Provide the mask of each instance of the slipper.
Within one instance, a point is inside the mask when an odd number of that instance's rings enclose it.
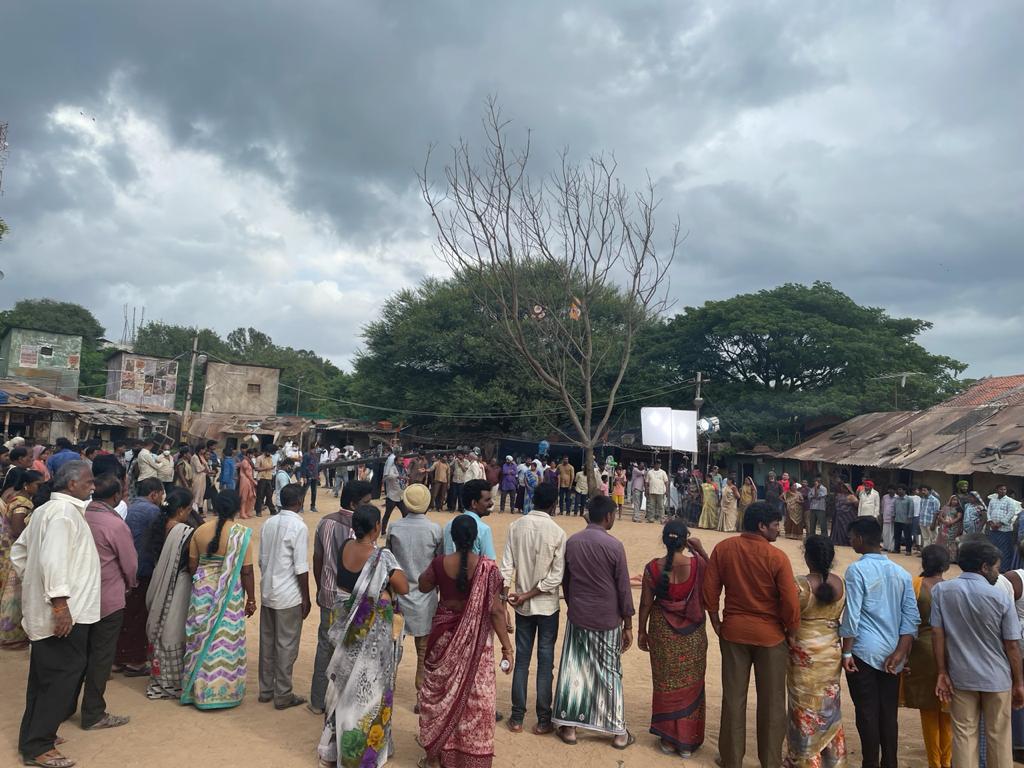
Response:
[[[274,706],[276,710],[283,710],[297,706],[302,705],[307,703],[307,700],[301,696],[293,695],[291,698],[283,703],[279,704],[275,702]]]
[[[129,723],[130,719],[129,717],[113,715],[108,713],[98,722],[84,729],[90,731],[120,727]]]
[[[58,753],[55,750],[50,753],[52,757],[45,757],[45,755],[41,755],[37,758],[23,758],[23,764],[27,766],[38,766],[41,768],[73,768],[76,764],[76,762]]]
[[[555,733],[562,742],[567,745],[573,746],[577,745],[578,741],[577,739],[570,739],[565,736],[563,729],[566,726],[560,726],[555,729]]]
[[[549,735],[555,730],[553,724],[549,722],[545,723],[537,723],[532,729],[532,733],[535,735]]]
[[[513,733],[517,734],[522,733],[523,729],[523,724],[514,720],[509,719],[506,724],[508,730]]]
[[[58,736],[55,738],[54,747],[59,746],[65,744],[68,740],[62,737]]]
[[[627,730],[627,739],[625,743],[621,745],[615,743],[613,739],[612,743],[612,747],[618,750],[624,750],[635,743],[636,739],[634,735]]]
[[[126,667],[123,673],[125,677],[131,678],[140,677],[146,677],[150,676],[150,670],[148,666],[145,666],[140,668],[136,668]]]
[[[315,708],[311,703],[306,706],[309,711],[315,715],[320,716],[324,715],[325,710]]]

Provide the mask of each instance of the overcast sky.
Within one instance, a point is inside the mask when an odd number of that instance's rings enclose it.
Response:
[[[281,343],[310,348],[345,365],[360,344],[359,331],[392,291],[445,270],[431,251],[432,232],[415,182],[428,146],[476,137],[484,99],[497,93],[517,129],[534,131],[537,174],[547,171],[562,145],[581,158],[600,149],[614,151],[629,184],[649,173],[659,187],[665,231],[676,214],[689,236],[672,272],[672,292],[679,308],[791,281],[829,280],[856,300],[934,322],[924,344],[969,363],[968,376],[1024,372],[1024,325],[1024,140],[1024,4],[1017,2],[672,2],[257,2],[249,0],[71,3],[37,0],[7,5],[0,56],[0,120],[10,123],[0,214],[12,230],[0,247],[0,307],[22,298],[46,296],[83,303],[119,338],[124,304],[145,308],[146,317],[228,331],[242,324],[261,328]]]

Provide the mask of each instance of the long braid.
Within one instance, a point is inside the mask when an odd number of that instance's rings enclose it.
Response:
[[[452,540],[459,555],[459,567],[456,579],[456,587],[460,593],[467,593],[469,589],[468,557],[476,540],[477,532],[477,526],[475,520],[468,515],[460,515],[452,522],[451,531]]]
[[[689,529],[681,520],[671,520],[663,528],[662,540],[666,548],[665,564],[655,591],[657,598],[667,599],[669,595],[670,580],[675,554],[686,546],[689,536]]]
[[[811,572],[820,576],[821,582],[814,590],[814,595],[819,602],[829,604],[835,601],[837,597],[836,590],[828,581],[835,554],[834,545],[830,539],[820,535],[807,536],[804,545],[805,560]]]
[[[217,516],[217,522],[214,535],[207,548],[207,555],[215,555],[219,548],[222,531],[226,522],[233,520],[241,506],[239,493],[233,490],[222,490],[213,498],[213,506]]]

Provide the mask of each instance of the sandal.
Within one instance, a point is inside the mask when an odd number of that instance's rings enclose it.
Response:
[[[508,730],[512,733],[517,734],[522,733],[523,729],[523,724],[514,720],[509,719],[506,725]]]
[[[283,710],[308,703],[306,699],[300,696],[293,695],[290,699],[280,704],[275,702],[274,707],[277,710]]]
[[[23,758],[23,764],[27,766],[38,766],[41,768],[73,768],[76,764],[76,762],[64,756],[54,749],[35,758]]]
[[[635,743],[636,739],[634,735],[628,730],[626,734],[627,738],[625,743],[620,745],[615,743],[614,738],[612,742],[612,747],[618,750],[624,750]]]
[[[130,717],[113,715],[108,713],[101,720],[94,724],[83,729],[86,730],[99,730],[119,727],[128,724],[130,720]]]
[[[537,723],[532,729],[532,733],[539,736],[552,734],[551,733],[555,730],[553,724],[549,722],[544,723]]]
[[[125,667],[123,674],[126,678],[147,677],[151,674],[150,670],[148,666],[138,667],[140,668]]]
[[[566,736],[564,730],[567,726],[560,726],[554,730],[560,740],[567,745],[573,746],[577,745],[578,741],[576,738],[570,739]]]

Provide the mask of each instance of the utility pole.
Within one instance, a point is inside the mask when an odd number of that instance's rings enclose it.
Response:
[[[184,438],[187,426],[188,416],[191,410],[192,399],[193,395],[194,377],[198,351],[198,344],[199,340],[197,331],[194,336],[193,341],[185,402],[182,413],[181,437]]]
[[[701,387],[703,379],[703,375],[701,371],[696,372],[696,379],[695,383],[696,389],[694,401],[693,400],[696,414],[696,419],[700,419],[700,410],[704,402],[701,393]],[[694,455],[691,470],[699,468],[699,445],[700,435],[699,428],[696,437],[697,447],[697,451]]]
[[[301,376],[297,378],[296,396],[295,415],[298,416],[299,414],[299,409],[301,394],[301,385],[303,380]]]

